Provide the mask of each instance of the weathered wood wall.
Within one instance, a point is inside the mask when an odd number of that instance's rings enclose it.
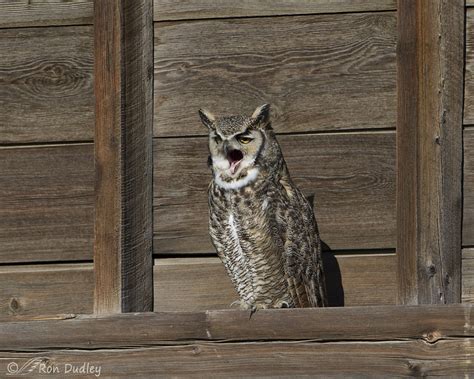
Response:
[[[464,139],[463,198],[463,228],[462,232],[463,238],[463,256],[462,275],[463,285],[462,302],[474,303],[474,277],[472,274],[473,270],[474,246],[474,0],[466,0],[466,21],[465,86],[464,111],[464,131],[463,135]]]
[[[206,230],[207,211],[205,189],[211,175],[206,166],[206,140],[195,110],[203,105],[217,112],[250,112],[263,101],[273,103],[274,123],[295,181],[309,195],[315,195],[316,210],[324,242],[332,252],[326,255],[334,283],[333,304],[358,305],[394,303],[394,272],[395,224],[396,0],[290,2],[256,8],[244,1],[218,7],[210,1],[185,1],[177,9],[174,1],[155,0],[154,236],[156,309],[195,310],[224,308],[235,295],[213,253]],[[0,313],[90,312],[92,308],[93,179],[93,50],[92,1],[0,3],[0,46],[3,53],[0,60],[0,168],[0,252]],[[464,122],[464,220],[463,229],[464,263],[468,264],[474,236],[474,8],[467,8],[466,96]],[[473,280],[463,275],[463,301],[474,301]]]
[[[79,367],[88,363],[88,368],[100,369],[100,377],[108,378],[127,377],[229,377],[391,377],[420,376],[469,377],[474,371],[472,342],[473,336],[471,304],[457,304],[448,306],[401,307],[393,306],[312,309],[261,310],[249,319],[249,313],[244,311],[173,312],[129,314],[101,317],[82,315],[57,315],[53,317],[38,317],[34,322],[19,318],[0,323],[0,333],[5,337],[0,340],[0,372],[18,369],[30,359],[36,359],[36,363],[58,368],[57,375],[65,374],[65,363]],[[31,367],[33,376],[39,371],[37,366]]]

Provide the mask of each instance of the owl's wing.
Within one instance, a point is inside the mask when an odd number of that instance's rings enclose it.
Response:
[[[290,292],[294,302],[297,307],[320,307],[327,306],[327,300],[319,234],[312,207],[302,193],[296,188],[292,188],[292,192],[289,200],[291,205],[283,211],[286,228],[283,260]]]

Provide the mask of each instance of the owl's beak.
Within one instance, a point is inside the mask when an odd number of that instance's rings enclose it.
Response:
[[[227,160],[229,161],[230,167],[230,171],[232,175],[236,172],[243,158],[243,153],[239,150],[231,150],[227,152]]]

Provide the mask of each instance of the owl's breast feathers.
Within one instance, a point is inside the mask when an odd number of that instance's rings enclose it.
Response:
[[[295,307],[321,306],[325,304],[325,293],[322,270],[319,236],[311,207],[299,190],[293,185],[285,171],[275,181],[262,173],[250,184],[235,190],[230,190],[217,185],[214,181],[209,185],[210,233],[212,242],[245,306],[265,308],[286,306]]]

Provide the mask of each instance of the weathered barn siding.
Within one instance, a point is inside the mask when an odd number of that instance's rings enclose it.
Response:
[[[474,247],[474,5],[474,1],[467,1],[472,7],[467,9],[466,24],[466,53],[465,76],[464,126],[464,178],[463,231],[463,245],[467,247]]]
[[[320,134],[304,134],[280,135],[279,139],[292,176],[298,186],[309,196],[314,195],[314,203],[322,240],[331,249],[340,250],[395,247],[395,133],[391,131],[381,132]],[[208,235],[208,218],[207,189],[211,176],[204,159],[207,155],[207,138],[202,137],[155,139],[154,161],[155,233],[154,249],[157,254],[186,254],[207,253],[213,251]]]
[[[238,1],[216,8],[214,1],[183,1],[178,10],[175,1],[155,0],[154,236],[156,309],[197,310],[225,307],[235,294],[212,251],[206,228],[207,209],[205,190],[210,174],[206,166],[206,140],[195,110],[202,106],[221,112],[250,112],[263,101],[273,103],[275,126],[295,180],[309,196],[313,194],[323,239],[334,255],[332,280],[343,284],[345,305],[394,304],[395,192],[395,86],[396,2],[392,0],[340,1],[306,1],[266,5],[256,8],[246,1]],[[30,6],[20,1],[0,4],[0,110],[0,265],[0,314],[27,314],[92,311],[93,167],[93,49],[91,1],[37,2]],[[467,8],[466,89],[464,124],[464,206],[463,247],[474,247],[474,8]],[[462,301],[474,301],[473,281],[464,267]],[[464,264],[468,267],[471,249],[464,249]],[[37,263],[31,267],[14,265],[18,263]]]
[[[61,315],[39,317],[34,321],[17,318],[0,324],[0,331],[5,338],[0,339],[0,372],[5,372],[12,361],[20,367],[29,359],[36,358],[37,362],[60,369],[59,376],[64,372],[65,363],[80,367],[86,363],[102,370],[100,377],[108,378],[151,377],[321,377],[410,377],[415,376],[468,377],[473,373],[472,346],[474,332],[471,319],[472,305],[453,304],[446,306],[425,306],[405,307],[393,306],[303,309],[260,310],[249,319],[249,313],[244,311],[226,310],[199,312],[175,312],[108,315],[104,317],[92,315]],[[32,367],[33,376],[38,372]]]
[[[37,26],[81,25],[92,24],[93,14],[93,0],[36,0],[32,1],[16,0],[9,0],[0,2],[0,28],[7,28]]]
[[[0,277],[2,289],[0,304],[0,317],[11,314],[23,314],[36,315],[58,310],[87,313],[92,311],[93,278],[91,274],[84,281],[84,272],[90,273],[91,264],[92,256],[94,197],[93,137],[94,131],[93,65],[94,61],[92,18],[92,1],[40,1],[28,2],[15,0],[0,3],[0,125]],[[55,265],[50,262],[72,262]]]
[[[207,152],[206,131],[196,118],[196,108],[205,107],[219,114],[250,112],[260,103],[272,103],[273,122],[294,180],[308,196],[313,196],[322,238],[328,250],[352,252],[352,256],[339,256],[332,268],[327,259],[331,304],[393,304],[395,300],[395,270],[392,252],[395,246],[396,17],[394,2],[376,2],[367,14],[367,2],[359,9],[332,8],[327,14],[317,14],[315,2],[300,2],[292,12],[279,7],[252,9],[247,1],[213,11],[206,2],[184,3],[175,14],[166,12],[171,3],[159,1],[155,3],[155,21],[164,9],[163,22],[155,22],[154,225],[154,250],[157,257],[173,257],[184,255],[188,258],[156,260],[155,309],[193,310],[228,306],[236,297],[227,278],[216,258],[191,258],[190,255],[207,254],[213,251],[207,232],[207,202],[206,189],[211,177],[204,158]],[[274,9],[280,17],[270,17]],[[377,256],[378,249],[388,253]],[[353,6],[355,2],[348,1],[343,4]]]

